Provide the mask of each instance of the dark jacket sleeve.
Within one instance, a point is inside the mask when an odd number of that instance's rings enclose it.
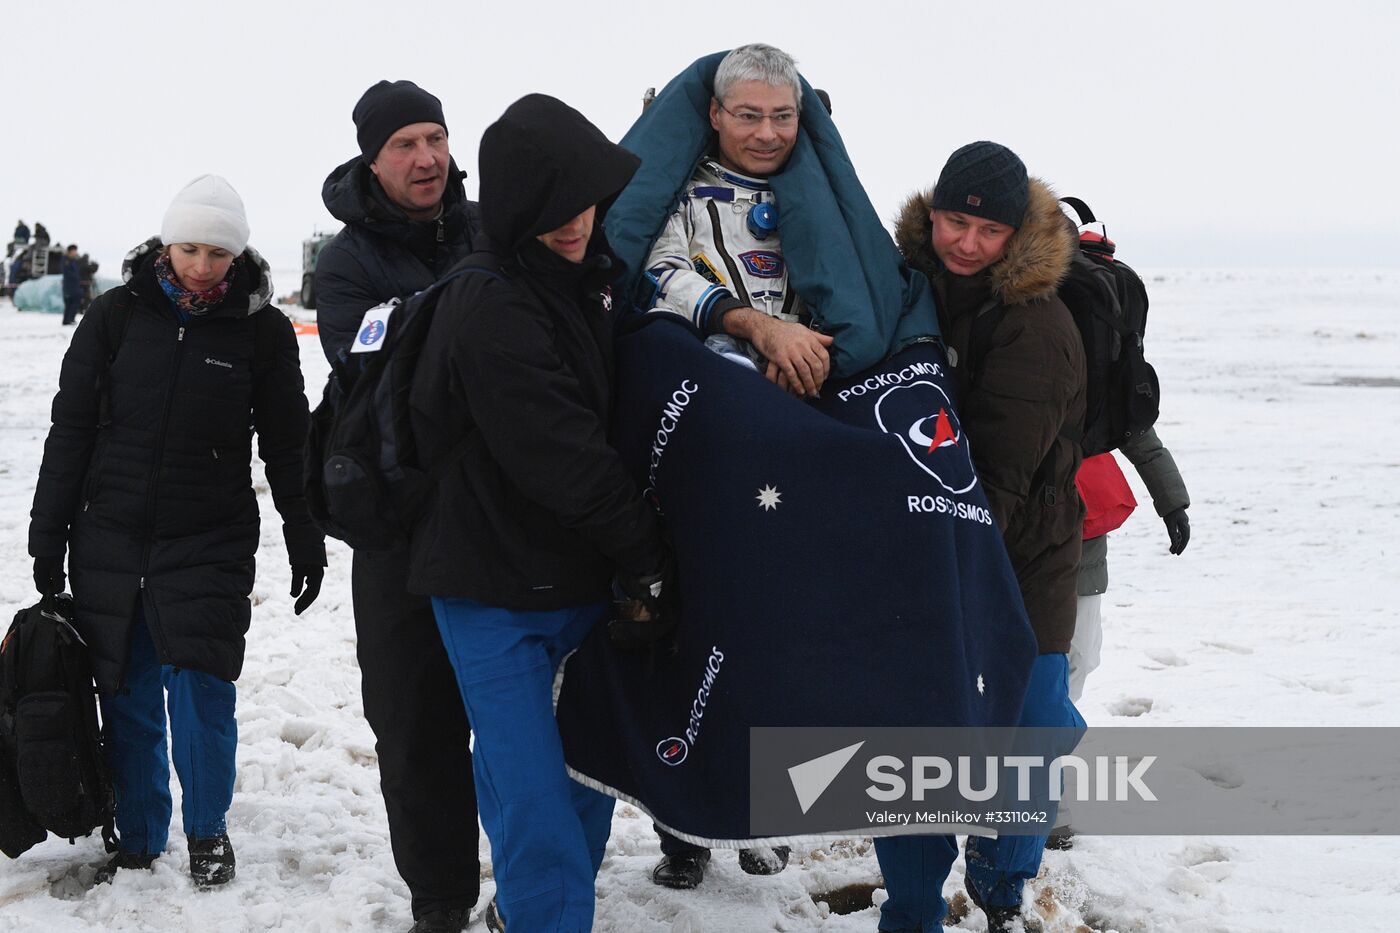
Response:
[[[1131,442],[1122,445],[1121,450],[1134,466],[1147,487],[1157,514],[1162,518],[1175,510],[1190,507],[1189,495],[1183,479],[1171,453],[1162,443],[1153,427]]]
[[[1010,311],[994,333],[982,360],[980,374],[963,405],[963,422],[975,426],[971,454],[998,526],[1004,532],[1013,514],[1024,504],[1033,487],[1038,469],[1064,428],[1084,387],[1083,351],[1070,322],[1066,328],[1050,318],[1049,302],[1035,302]],[[1069,313],[1060,306],[1066,321]]]
[[[96,439],[99,407],[98,379],[107,364],[103,318],[111,304],[111,299],[99,298],[81,319],[63,359],[59,380],[59,389],[52,403],[52,425],[46,440],[31,514],[29,549],[31,556],[60,556],[66,553],[70,524],[80,504],[81,493]]]
[[[324,535],[312,523],[304,494],[303,475],[303,451],[309,424],[309,414],[300,364],[298,346],[291,322],[276,307],[268,306],[258,311],[255,326],[274,328],[271,342],[275,348],[275,362],[271,369],[263,373],[254,387],[253,421],[258,440],[258,452],[263,461],[274,504],[283,520],[283,534],[291,564],[326,565]]]
[[[542,311],[512,287],[504,284],[485,287],[479,312],[466,315],[454,335],[450,364],[452,382],[460,391],[490,453],[525,496],[553,511],[561,524],[582,534],[620,568],[639,575],[654,571],[660,552],[659,532],[653,511],[644,503],[615,449],[607,441],[606,426],[587,402],[588,393],[560,357]]]
[[[383,287],[363,265],[360,258],[345,239],[339,236],[323,249],[317,260],[315,275],[318,332],[323,351],[331,364],[341,350],[348,350],[356,334],[365,311],[385,301],[380,295]]]

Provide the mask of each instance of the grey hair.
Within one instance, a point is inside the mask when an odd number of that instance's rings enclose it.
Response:
[[[775,47],[761,43],[753,43],[736,48],[729,52],[721,62],[715,76],[713,90],[715,98],[723,105],[736,84],[747,81],[756,81],[776,87],[791,87],[796,101],[797,109],[801,111],[802,95],[801,83],[795,60],[791,55]]]

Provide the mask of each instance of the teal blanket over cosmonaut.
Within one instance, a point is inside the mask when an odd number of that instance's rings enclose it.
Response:
[[[805,79],[798,139],[785,169],[768,179],[778,201],[778,234],[791,285],[804,300],[823,332],[835,338],[832,373],[839,377],[858,373],[918,339],[939,335],[935,300],[925,277],[907,267],[859,181],[836,126]],[[644,274],[649,250],[684,193],[696,165],[711,148],[714,135],[708,116],[714,75],[726,52],[703,56],[670,81],[623,138],[620,144],[642,158],[642,166],[610,208],[605,221],[608,240],[626,268],[623,290],[642,311],[650,307],[651,290]]]

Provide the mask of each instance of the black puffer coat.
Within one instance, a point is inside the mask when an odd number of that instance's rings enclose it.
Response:
[[[1050,188],[1031,178],[1029,204],[1022,223],[1009,240],[1002,258],[974,277],[948,274],[931,246],[930,191],[908,199],[896,224],[896,241],[911,266],[929,275],[939,298],[939,318],[959,392],[960,416],[968,438],[973,462],[1004,540],[1041,653],[1066,653],[1074,631],[1077,604],[1076,585],[1084,511],[1074,480],[1080,464],[1086,387],[1086,370],[1082,339],[1070,313],[1055,293],[1078,246]],[[975,354],[973,346],[974,320],[1000,305],[1005,311]]]
[[[636,169],[638,159],[610,142],[578,113],[541,94],[517,101],[483,136],[481,154],[483,222],[490,242],[503,245],[496,259],[502,278],[468,272],[444,288],[419,364],[411,397],[414,434],[424,466],[440,475],[435,501],[413,535],[410,590],[423,594],[467,598],[508,609],[553,610],[606,598],[616,569],[639,575],[655,571],[661,555],[657,522],[606,437],[612,399],[614,315],[608,284],[617,274],[601,230],[602,214]],[[561,258],[535,240],[535,235],[554,230],[596,203],[600,206],[587,257],[578,265]]]
[[[338,352],[351,345],[365,310],[397,297],[405,298],[431,285],[459,260],[471,252],[481,222],[477,204],[466,199],[461,170],[450,160],[441,216],[434,220],[412,221],[390,201],[361,157],[357,156],[336,168],[324,182],[322,195],[325,207],[346,226],[324,247],[317,260],[315,283],[319,337],[328,360],[334,361]]]
[[[32,511],[29,547],[33,556],[68,555],[79,628],[90,646],[98,688],[110,694],[122,685],[139,597],[162,662],[234,681],[241,672],[259,534],[259,511],[251,480],[252,435],[255,431],[292,564],[326,564],[323,538],[310,521],[302,492],[301,455],[309,418],[296,341],[289,319],[267,303],[271,292],[266,265],[251,247],[241,259],[229,294],[217,308],[181,323],[157,281],[153,265],[160,243],[154,239],[132,250],[122,271],[126,282],[96,299],[78,327],[64,359]],[[119,349],[110,365],[110,423],[99,428],[100,394],[97,387],[113,346]],[[129,307],[124,330],[105,327],[118,303]],[[257,343],[264,347],[261,362],[255,364]]]

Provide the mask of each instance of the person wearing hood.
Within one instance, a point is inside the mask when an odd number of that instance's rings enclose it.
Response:
[[[410,891],[415,933],[463,930],[480,893],[479,830],[473,792],[468,723],[428,599],[408,593],[408,548],[404,544],[379,551],[355,551],[352,566],[352,598],[365,717],[373,730],[395,864]],[[318,329],[323,351],[332,365],[351,348],[366,310],[426,288],[471,251],[479,228],[479,207],[465,196],[461,173],[450,154],[447,128],[440,99],[409,81],[380,81],[364,92],[352,111],[361,153],[334,170],[325,181],[322,198],[329,212],[346,225],[319,254],[315,275]]]
[[[96,882],[110,882],[119,869],[148,869],[165,848],[173,808],[168,779],[171,757],[183,790],[182,811],[191,874],[198,886],[222,885],[234,877],[235,861],[225,822],[234,789],[237,736],[234,684],[242,669],[259,532],[259,510],[251,473],[253,433],[283,528],[299,615],[318,595],[326,561],[323,535],[312,524],[303,494],[301,452],[310,419],[291,321],[269,304],[272,288],[267,264],[251,246],[243,202],[224,178],[205,174],[181,189],[165,213],[160,234],[133,249],[125,259],[122,284],[96,299],[77,327],[63,362],[35,494],[28,539],[36,587],[45,596],[64,591],[67,553],[78,629],[89,649],[101,706],[106,753],[115,791],[119,852],[96,873]]]
[[[568,778],[552,704],[554,676],[563,660],[609,612],[612,585],[648,606],[658,631],[668,616],[659,606],[673,590],[656,518],[607,439],[613,392],[614,279],[619,271],[602,230],[607,209],[635,172],[640,160],[610,141],[581,114],[552,97],[533,93],[516,102],[482,136],[480,154],[482,219],[491,252],[467,259],[469,269],[443,288],[412,388],[413,432],[424,468],[439,477],[434,501],[413,533],[410,590],[432,595],[434,612],[475,734],[474,764],[479,812],[492,849],[498,913],[509,930],[590,930],[596,877],[609,833],[613,800]]]
[[[910,197],[896,222],[896,241],[911,266],[928,274],[938,296],[939,317],[958,391],[960,415],[971,456],[1011,560],[1040,653],[1031,670],[1019,725],[1083,729],[1084,723],[1068,696],[1068,652],[1076,617],[1076,583],[1084,509],[1075,486],[1085,408],[1086,366],[1082,342],[1070,312],[1055,293],[1078,245],[1052,191],[1041,181],[1029,177],[1020,158],[1004,145],[980,140],[957,149],[948,160],[934,189]],[[941,929],[943,881],[957,853],[952,836],[879,838],[875,845],[890,896],[882,907],[881,930]],[[1024,881],[1037,873],[1046,836],[1008,836],[996,840],[968,837],[966,884],[970,898],[987,913],[989,930],[1011,930],[1019,917]]]

